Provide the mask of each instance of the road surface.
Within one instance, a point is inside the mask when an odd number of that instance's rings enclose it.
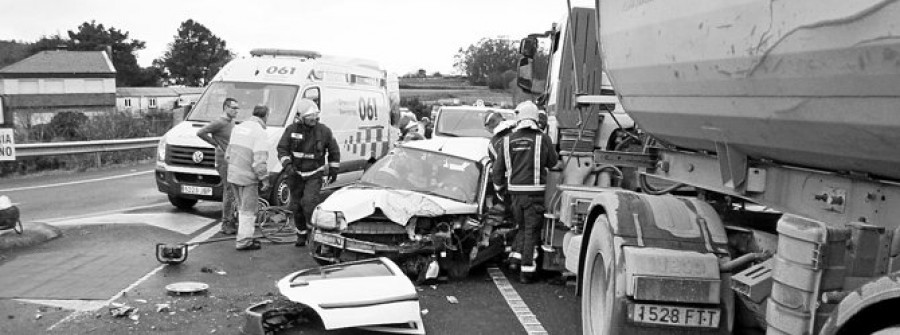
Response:
[[[245,319],[242,311],[253,304],[277,296],[275,281],[292,272],[317,266],[306,249],[287,244],[264,243],[262,250],[238,252],[229,241],[201,245],[189,250],[187,261],[179,265],[162,265],[155,260],[156,243],[177,243],[223,237],[216,234],[220,207],[216,202],[200,202],[193,211],[180,211],[169,205],[165,195],[156,192],[151,164],[86,173],[1,181],[0,194],[9,196],[21,208],[25,222],[45,222],[63,228],[63,237],[38,246],[0,251],[0,334],[75,333],[105,334],[138,333],[208,334],[212,333],[239,334]],[[546,280],[523,286],[498,269],[475,271],[464,280],[441,282],[417,287],[423,320],[427,334],[580,334],[579,308],[573,285],[553,285]],[[177,296],[167,294],[166,285],[183,281],[208,283],[209,289],[205,295]],[[359,334],[361,330],[326,331],[313,319],[281,334]],[[118,317],[111,315],[116,306],[135,307],[128,315]],[[451,303],[447,297],[455,297],[458,303]]]

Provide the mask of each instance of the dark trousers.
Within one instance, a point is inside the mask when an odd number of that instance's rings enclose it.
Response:
[[[519,252],[522,256],[521,262],[522,266],[533,266],[534,254],[535,247],[540,243],[541,230],[544,211],[545,211],[543,195],[521,194],[510,194],[511,210],[514,220],[518,226],[518,231],[514,240],[512,248],[514,252]]]
[[[308,177],[302,177],[296,174],[290,177],[288,181],[290,186],[291,196],[290,210],[294,212],[294,220],[297,231],[306,232],[311,223],[311,217],[315,208],[320,202],[320,194],[322,186],[322,173],[320,172]]]

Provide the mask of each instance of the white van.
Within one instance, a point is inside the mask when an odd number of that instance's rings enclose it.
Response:
[[[223,115],[222,106],[226,98],[236,98],[240,107],[237,123],[247,119],[255,105],[267,105],[270,110],[266,129],[270,146],[268,165],[273,188],[267,193],[259,195],[275,206],[289,203],[290,193],[277,156],[276,146],[286,126],[293,122],[295,114],[294,108],[299,98],[308,98],[315,101],[321,109],[320,121],[331,128],[341,150],[340,173],[362,169],[387,153],[398,133],[399,111],[399,80],[372,61],[326,56],[310,51],[271,49],[253,49],[250,58],[237,59],[227,64],[212,80],[185,120],[166,133],[159,142],[156,169],[156,181],[159,191],[167,194],[172,205],[184,209],[190,208],[200,200],[221,201],[223,184],[215,169],[214,149],[195,135],[200,128]]]

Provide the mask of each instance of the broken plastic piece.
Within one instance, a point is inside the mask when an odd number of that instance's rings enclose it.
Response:
[[[291,301],[307,306],[316,312],[327,330],[356,327],[383,332],[410,334],[425,334],[417,292],[413,284],[397,265],[387,258],[379,258],[315,268],[299,271],[289,275],[278,281],[277,285],[281,294]]]

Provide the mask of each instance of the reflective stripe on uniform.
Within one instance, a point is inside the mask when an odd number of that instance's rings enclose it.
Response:
[[[533,177],[533,183],[538,186],[540,183],[541,161],[541,154],[540,156],[542,146],[541,143],[543,137],[539,134],[535,136],[534,156]]]
[[[547,188],[545,185],[517,185],[509,184],[508,187],[508,191],[511,192],[528,192],[543,191]]]
[[[509,135],[504,138],[504,143],[503,147],[504,153],[504,161],[506,168],[506,173],[505,173],[507,181],[507,185],[511,185],[511,173],[512,169],[511,162],[509,146]]]
[[[306,159],[315,159],[315,155],[314,154],[310,154],[298,152],[292,152],[292,153],[295,158]]]
[[[331,162],[327,165],[329,165],[329,167],[335,168],[339,168],[340,163],[338,162]]]
[[[306,172],[302,172],[298,171],[297,173],[301,176],[304,177],[308,177],[313,175],[324,170],[324,166],[320,166],[320,167],[314,170]]]

